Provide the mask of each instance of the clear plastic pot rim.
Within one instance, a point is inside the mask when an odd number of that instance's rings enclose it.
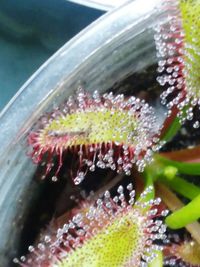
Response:
[[[109,42],[123,31],[125,31],[134,26],[139,21],[149,17],[154,13],[159,13],[159,6],[162,0],[153,0],[146,2],[146,0],[139,0],[135,1],[131,1],[123,6],[106,14],[96,21],[67,43],[39,68],[20,89],[0,114],[0,138],[1,146],[0,163],[1,161],[1,156],[9,145],[18,134],[24,123],[44,100],[51,94],[58,85],[62,83],[62,77],[69,75],[81,64],[87,59],[95,53],[102,47]],[[131,14],[133,9],[135,15]]]
[[[93,8],[105,11],[108,11],[121,5],[127,2],[127,0],[67,0],[69,1],[78,4],[87,6]]]
[[[164,0],[136,0],[129,2],[121,7],[109,12],[88,27],[66,44],[46,62],[41,67],[22,87],[15,96],[0,114],[0,140],[1,144],[0,159],[0,227],[2,231],[0,243],[0,262],[7,267],[7,255],[13,252],[17,247],[16,243],[19,238],[23,219],[26,215],[30,200],[37,192],[39,185],[34,181],[33,176],[37,167],[32,162],[26,155],[26,136],[30,129],[40,116],[55,105],[60,103],[77,89],[78,80],[86,80],[86,89],[91,92],[97,89],[102,92],[112,88],[115,80],[122,79],[134,68],[134,71],[140,71],[151,65],[153,60],[156,60],[153,33],[153,29],[160,17],[163,11],[160,7]]]

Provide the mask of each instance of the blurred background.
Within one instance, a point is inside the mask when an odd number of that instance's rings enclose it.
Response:
[[[81,5],[83,1],[79,0],[75,1],[57,0],[1,0],[0,3],[0,84],[0,112],[10,99],[29,77],[55,52],[65,43],[85,27],[102,15],[109,8],[99,5],[94,8],[94,1],[86,1],[87,5]],[[78,4],[74,2],[80,2]]]

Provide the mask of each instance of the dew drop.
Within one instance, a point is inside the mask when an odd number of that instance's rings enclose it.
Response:
[[[57,182],[58,180],[59,179],[55,176],[54,176],[50,179],[54,182]]]
[[[197,129],[200,127],[200,125],[199,121],[195,121],[193,125],[194,128]]]
[[[81,183],[84,179],[85,176],[83,172],[79,172],[78,175],[74,178],[74,182],[76,186],[77,185]]]

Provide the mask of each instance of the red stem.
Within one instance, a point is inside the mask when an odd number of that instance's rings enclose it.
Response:
[[[167,152],[160,153],[160,155],[165,157],[171,160],[183,162],[194,163],[200,163],[200,145],[197,146],[193,148],[182,149],[177,151]]]

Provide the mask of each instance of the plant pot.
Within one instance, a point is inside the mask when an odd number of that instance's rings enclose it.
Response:
[[[156,83],[152,72],[155,76],[156,51],[154,41],[154,26],[160,15],[159,8],[160,0],[138,0],[132,1],[117,9],[103,16],[87,28],[65,45],[40,68],[22,87],[1,114],[0,119],[0,141],[1,145],[0,162],[0,227],[1,231],[0,248],[0,262],[2,267],[11,266],[11,260],[16,256],[22,237],[22,232],[30,209],[34,202],[43,197],[40,183],[34,178],[37,167],[27,155],[27,135],[40,116],[61,103],[70,95],[74,93],[79,85],[90,92],[97,90],[104,92],[110,90],[124,92],[137,95],[150,87],[154,87]],[[129,81],[128,77],[132,77]]]

